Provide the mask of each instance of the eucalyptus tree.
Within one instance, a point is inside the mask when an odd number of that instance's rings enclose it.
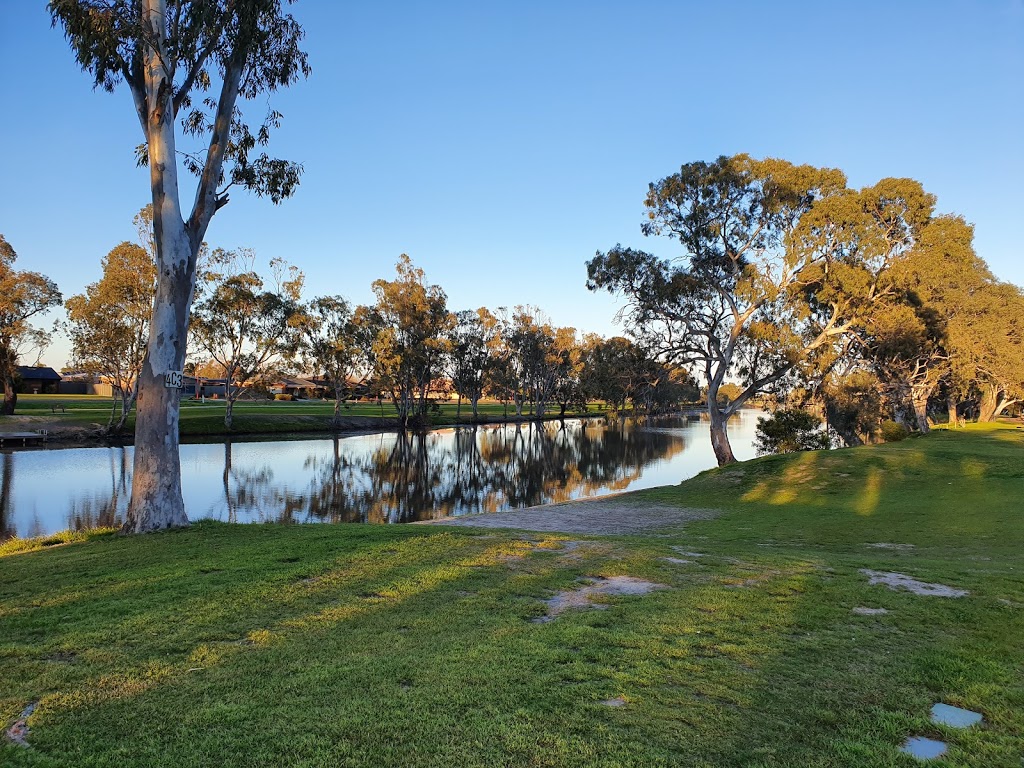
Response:
[[[114,399],[107,429],[116,433],[124,427],[135,401],[149,334],[149,327],[156,281],[156,267],[149,253],[139,245],[123,242],[110,251],[102,262],[102,278],[86,287],[84,293],[70,297],[65,304],[68,315],[68,332],[76,365],[106,379],[113,389]]]
[[[48,6],[54,25],[61,25],[81,67],[92,75],[95,86],[111,91],[123,83],[129,89],[144,141],[137,150],[139,162],[149,167],[158,278],[146,358],[139,382],[132,495],[124,530],[138,532],[189,524],[182,499],[178,448],[179,390],[173,387],[184,367],[190,311],[195,287],[197,257],[211,219],[228,201],[228,191],[233,185],[278,202],[290,196],[298,184],[302,166],[266,155],[262,150],[282,115],[272,108],[258,125],[246,121],[241,106],[309,75],[307,56],[299,47],[304,32],[294,18],[283,11],[283,0],[50,0]],[[183,210],[179,193],[179,164],[199,178],[192,208]],[[179,146],[177,130],[197,148]]]
[[[570,407],[586,410],[586,398],[583,385],[583,373],[585,364],[584,345],[580,342],[575,327],[559,327],[554,330],[548,362],[553,378],[550,396],[560,409],[559,416],[563,418]]]
[[[427,284],[423,270],[415,267],[407,255],[402,254],[396,266],[397,276],[394,281],[376,280],[372,286],[377,299],[367,324],[373,329],[372,351],[375,377],[381,387],[390,392],[403,429],[414,422],[424,423],[427,413],[427,398],[431,384],[442,374],[450,346],[448,335],[453,319],[447,308],[447,298],[441,287]]]
[[[206,274],[202,298],[196,303],[191,330],[194,346],[223,369],[225,377],[225,426],[229,431],[233,426],[233,407],[241,395],[257,383],[261,383],[284,367],[286,359],[294,357],[300,346],[301,316],[300,300],[303,276],[297,269],[285,265],[279,260],[272,260],[276,285],[268,286],[264,277],[254,270],[254,253],[250,250],[226,251],[218,249],[212,255],[213,270]]]
[[[542,417],[555,386],[557,361],[554,352],[555,331],[540,309],[529,306],[516,306],[503,334],[508,353],[514,384],[512,392],[517,416],[521,416],[525,402],[531,402],[534,417]]]
[[[805,234],[818,248],[827,248],[833,257],[815,267],[807,279],[809,303],[813,311],[824,306],[826,313],[839,305],[848,321],[846,329],[853,350],[873,369],[895,418],[908,411],[922,433],[928,431],[928,404],[943,380],[951,384],[963,367],[955,365],[958,353],[953,342],[958,334],[969,330],[978,300],[993,282],[992,275],[972,247],[973,230],[961,217],[935,214],[935,198],[913,179],[884,179],[872,186],[832,197],[807,214]]]
[[[478,405],[486,387],[488,374],[493,362],[493,352],[498,342],[498,319],[485,306],[475,310],[464,310],[455,313],[449,333],[450,349],[450,370],[453,386],[458,396],[457,419],[460,413],[463,396],[470,401],[473,419],[478,417]]]
[[[994,281],[974,295],[970,315],[950,326],[948,344],[951,351],[950,378],[947,382],[947,400],[951,418],[956,419],[956,408],[962,401],[975,401],[979,421],[990,421],[1005,412],[1007,408],[1024,401],[1024,292],[1015,285]]]
[[[13,269],[18,254],[0,233],[0,378],[3,382],[4,398],[2,412],[5,416],[14,414],[17,401],[16,382],[17,367],[21,358],[35,349],[38,357],[49,343],[50,339],[49,333],[32,325],[33,318],[60,304],[61,295],[55,282],[40,273]]]
[[[354,394],[354,388],[364,382],[369,373],[371,339],[370,330],[362,320],[366,315],[366,311],[353,312],[350,302],[340,296],[325,296],[314,299],[304,310],[300,320],[303,335],[302,356],[306,369],[327,382],[334,394],[333,425],[340,424],[340,411],[342,403]]]
[[[695,368],[706,381],[712,445],[720,466],[735,461],[727,431],[727,419],[752,397],[774,386],[807,356],[846,330],[838,312],[818,319],[809,315],[802,294],[806,269],[827,259],[829,254],[804,245],[797,236],[803,215],[819,201],[842,192],[846,179],[840,171],[795,165],[776,159],[757,160],[739,155],[683,165],[679,172],[650,185],[645,201],[647,220],[642,227],[643,235],[666,235],[680,244],[683,253],[674,261],[618,245],[588,261],[588,288],[623,296],[627,301],[622,313],[634,337],[669,362]],[[720,403],[720,388],[730,372],[742,378],[745,387],[734,399]]]
[[[639,368],[638,363],[640,358],[636,345],[629,339],[620,336],[607,339],[592,338],[587,350],[585,359],[584,386],[588,398],[599,400],[611,405],[614,410],[622,410],[635,389],[635,381]]]

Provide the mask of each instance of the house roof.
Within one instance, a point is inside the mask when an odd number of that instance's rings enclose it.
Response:
[[[50,367],[38,366],[40,367],[30,366],[17,366],[17,374],[23,380],[32,379],[48,381],[59,381],[63,379],[55,370]]]
[[[286,386],[300,388],[314,388],[324,386],[317,382],[305,378],[291,377],[279,377],[275,383],[280,386]]]

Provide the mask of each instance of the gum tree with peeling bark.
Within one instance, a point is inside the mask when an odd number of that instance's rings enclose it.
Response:
[[[299,165],[259,153],[282,116],[272,109],[254,133],[241,113],[241,103],[291,84],[309,73],[306,54],[298,47],[304,32],[291,15],[284,13],[282,0],[51,0],[48,6],[54,25],[61,25],[81,67],[93,76],[95,85],[111,91],[122,83],[128,86],[144,139],[137,156],[149,169],[158,278],[146,358],[139,382],[132,495],[123,531],[142,532],[189,524],[181,493],[179,446],[179,391],[165,386],[165,376],[183,371],[190,312],[195,287],[197,255],[213,215],[228,202],[227,191],[232,185],[246,188],[277,203],[292,194],[302,172]],[[194,202],[188,213],[182,207],[179,195],[178,165],[199,177]],[[179,151],[177,132],[179,123],[183,134],[202,147],[195,152]]]

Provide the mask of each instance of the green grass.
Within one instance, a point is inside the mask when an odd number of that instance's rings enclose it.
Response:
[[[333,414],[333,401],[242,401],[235,403],[232,434],[273,434],[330,431]],[[106,426],[112,403],[109,398],[84,395],[19,395],[16,415],[44,417],[48,420],[79,427]],[[180,411],[180,432],[182,436],[224,435],[227,431],[224,425],[224,400],[207,399],[205,403],[183,399]],[[395,419],[396,411],[390,403],[384,403],[382,408],[375,403],[355,402],[342,407],[341,418],[357,417]],[[457,403],[444,403],[431,420],[437,425],[456,423]],[[478,410],[480,419],[501,420],[506,410],[501,403],[480,403]],[[468,423],[471,419],[471,407],[464,402],[457,420]],[[134,412],[129,418],[124,434],[131,435],[134,428]],[[53,411],[54,404],[63,404],[65,411]],[[588,407],[591,412],[598,412],[597,403]],[[549,416],[558,414],[557,407],[547,412]],[[509,406],[508,413],[514,416],[514,408]],[[5,418],[0,417],[0,430]]]
[[[575,559],[557,551],[562,536],[415,526],[296,526],[199,524],[188,530],[125,539],[108,533],[7,545],[0,558],[0,721],[11,722],[30,701],[41,702],[30,720],[32,749],[0,746],[0,766],[724,766],[915,766],[897,747],[910,734],[945,738],[951,747],[942,765],[1020,768],[1024,716],[1024,431],[1005,429],[947,431],[878,447],[764,458],[703,474],[679,486],[641,492],[653,502],[722,508],[722,517],[648,537],[599,537]],[[568,612],[548,624],[528,621],[543,612],[542,598],[586,575],[640,576],[672,587],[641,597],[614,598],[607,611]],[[861,568],[896,571],[971,591],[961,600],[922,597],[868,585]],[[937,700],[978,710],[986,716],[984,726],[957,732],[930,725],[928,711]],[[706,553],[693,565],[671,565],[672,546]],[[854,606],[886,607],[885,616],[854,616]],[[915,545],[905,551],[868,548],[878,542]],[[618,695],[628,703],[616,709],[599,702]]]

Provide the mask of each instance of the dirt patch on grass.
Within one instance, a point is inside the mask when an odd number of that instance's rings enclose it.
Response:
[[[868,576],[870,585],[883,585],[895,591],[905,590],[919,595],[958,598],[970,594],[965,590],[961,590],[941,584],[923,582],[904,574],[893,572],[881,572],[868,569],[861,569],[860,573]]]
[[[13,743],[26,748],[30,746],[27,740],[30,730],[27,721],[37,706],[37,702],[32,702],[23,711],[20,716],[5,732],[6,737]]]
[[[606,578],[602,577],[588,579],[586,583],[576,589],[562,591],[545,601],[547,608],[547,614],[534,620],[536,624],[550,621],[565,611],[575,609],[605,609],[605,605],[594,602],[594,598],[605,596],[632,595],[644,595],[654,590],[667,588],[667,585],[659,584],[630,576],[615,576]]]
[[[719,510],[690,508],[647,502],[626,494],[594,499],[586,499],[550,505],[545,505],[495,513],[445,518],[423,523],[466,526],[486,528],[511,528],[535,531],[592,534],[629,534],[642,533],[694,521],[712,519],[720,514]]]

